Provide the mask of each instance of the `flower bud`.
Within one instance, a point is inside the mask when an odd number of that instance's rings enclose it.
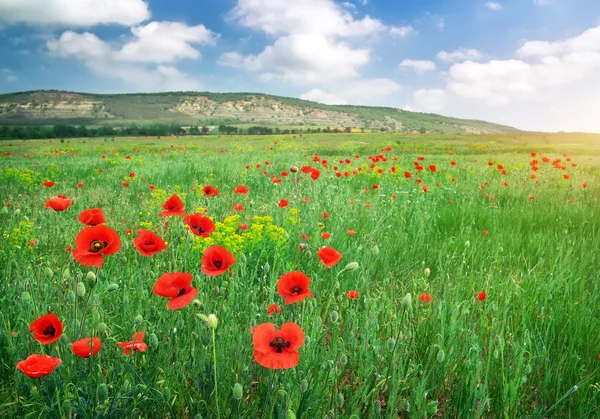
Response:
[[[151,333],[148,340],[149,345],[151,348],[155,348],[158,347],[159,343],[159,341],[157,336],[155,333]]]
[[[402,306],[406,309],[410,309],[412,306],[412,297],[410,293],[407,293],[403,298],[401,302]]]
[[[81,298],[85,296],[86,292],[86,288],[84,283],[82,282],[78,282],[76,287],[77,293],[77,295]]]
[[[192,304],[196,307],[200,307],[201,305],[201,304],[200,300],[196,299],[195,298],[192,302]]]
[[[68,279],[71,275],[71,273],[69,269],[70,268],[65,268],[65,270],[63,272],[63,280],[64,280]]]
[[[164,387],[162,390],[162,394],[165,400],[169,401],[171,397],[171,392],[169,388],[168,387]]]
[[[431,275],[431,271],[430,268],[426,268],[424,271],[424,273],[425,277],[429,277]]]
[[[342,365],[346,365],[348,361],[346,354],[342,353],[339,359],[339,361]]]
[[[235,383],[233,387],[233,396],[236,400],[240,400],[242,398],[243,394],[243,389],[241,384],[239,383]]]
[[[296,166],[291,166],[290,168],[290,172],[295,173],[299,172],[298,171],[298,167]]]
[[[46,267],[44,271],[45,275],[48,279],[52,279],[54,275],[54,274],[53,270],[49,267]]]
[[[72,289],[68,291],[67,296],[68,300],[71,301],[75,301],[76,297],[76,295],[75,293]]]
[[[99,334],[103,334],[107,333],[108,328],[106,324],[107,323],[102,322],[98,324],[98,326],[97,330]]]
[[[437,361],[440,363],[444,362],[445,358],[445,353],[443,349],[440,349],[438,352],[437,357]]]
[[[8,207],[4,206],[3,206],[1,211],[3,215],[9,214],[8,213]]]
[[[300,384],[300,389],[301,393],[305,393],[307,390],[309,385],[307,380],[305,379],[303,379]]]
[[[335,311],[331,311],[330,315],[330,319],[332,323],[336,323],[339,319],[339,315],[337,311],[333,310]]]
[[[86,282],[87,286],[91,289],[93,289],[97,282],[97,278],[95,274],[93,272],[89,271],[86,275]]]
[[[351,271],[357,270],[359,268],[359,264],[355,261],[353,262],[348,263],[344,269],[344,270]]]
[[[138,314],[134,319],[134,324],[138,325],[142,323],[143,323],[144,320],[143,319],[142,315],[140,315]]]
[[[209,314],[208,318],[207,319],[207,324],[209,328],[213,329],[213,330],[217,328],[218,322],[218,321],[217,317],[213,314]]]
[[[343,406],[344,402],[344,396],[342,393],[338,393],[336,396],[336,405],[340,408]]]
[[[25,291],[23,291],[21,295],[21,299],[26,302],[27,302],[31,301],[31,296],[29,292]]]
[[[394,349],[396,342],[394,338],[391,337],[387,339],[386,344],[387,348],[390,352]]]
[[[470,241],[467,240],[465,243],[465,247],[469,247],[470,245]]]
[[[371,250],[372,252],[375,256],[379,255],[379,247],[376,245],[374,245]]]
[[[209,321],[208,320],[208,317],[206,315],[199,313],[195,315],[197,316],[196,317],[205,322]]]

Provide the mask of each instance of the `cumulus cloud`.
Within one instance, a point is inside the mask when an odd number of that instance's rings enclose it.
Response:
[[[380,105],[382,98],[389,97],[401,91],[401,86],[392,80],[385,78],[377,78],[375,79],[362,79],[329,87],[326,89],[314,88],[300,96],[301,99],[310,100],[327,104],[347,104],[349,103],[363,105]]]
[[[397,36],[406,36],[414,30],[410,27],[388,27],[379,20],[366,16],[356,20],[349,11],[332,0],[296,0],[292,2],[285,0],[239,0],[227,17],[245,28],[261,31],[276,40],[270,45],[266,46],[261,53],[250,55],[243,55],[238,52],[226,52],[219,58],[219,64],[233,66],[260,73],[263,80],[276,80],[297,84],[322,84],[337,80],[356,78],[359,74],[359,70],[369,62],[371,57],[369,48],[356,45],[367,37],[385,33]]]
[[[0,5],[0,22],[15,23],[23,23],[37,25],[59,25],[77,27],[85,27],[103,24],[118,24],[128,26],[137,24],[150,18],[151,14],[147,3],[142,0],[8,0],[1,0]]]
[[[133,27],[131,30],[133,38],[119,47],[108,43],[90,32],[78,33],[66,31],[59,38],[46,41],[47,48],[54,56],[73,57],[80,60],[95,73],[102,76],[120,79],[146,89],[175,90],[186,90],[197,89],[200,85],[197,81],[182,73],[173,66],[164,64],[171,64],[180,59],[199,59],[200,53],[192,44],[202,45],[213,44],[217,36],[202,25],[190,26],[174,22],[152,22],[144,26]]]
[[[343,105],[349,103],[343,99],[332,93],[316,88],[315,88],[301,95],[300,94],[300,99],[308,100],[325,104],[336,105]]]
[[[460,48],[451,52],[442,51],[437,54],[437,58],[442,61],[449,62],[457,62],[461,61],[470,60],[476,61],[482,58],[482,54],[478,50],[471,48]]]
[[[399,65],[399,67],[404,68],[410,69],[417,73],[422,73],[436,70],[436,64],[431,61],[420,60],[404,59]]]
[[[491,10],[497,11],[502,10],[502,6],[500,3],[491,1],[489,1],[486,3],[486,7]]]
[[[445,108],[447,103],[447,95],[445,90],[441,89],[421,89],[414,92],[414,96],[415,102],[420,109],[435,111],[439,111]]]

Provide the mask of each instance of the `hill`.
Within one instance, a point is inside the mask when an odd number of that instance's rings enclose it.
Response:
[[[373,129],[384,129],[405,132],[422,131],[448,133],[516,133],[521,131],[511,127],[478,120],[467,120],[401,110],[396,108],[341,105],[327,105],[299,99],[252,93],[177,92],[139,94],[94,94],[47,90],[0,94],[0,125],[50,125],[55,124],[124,126],[130,124],[146,125],[157,122],[186,125],[217,125],[221,124],[246,125],[328,127],[347,127]]]

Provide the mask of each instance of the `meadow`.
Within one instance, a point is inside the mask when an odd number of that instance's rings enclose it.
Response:
[[[99,418],[325,418],[589,418],[600,417],[600,136],[578,134],[536,135],[415,135],[350,133],[251,137],[233,136],[7,141],[0,143],[0,417]]]

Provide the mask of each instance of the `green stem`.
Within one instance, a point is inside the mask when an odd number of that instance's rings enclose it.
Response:
[[[219,406],[218,389],[217,369],[216,346],[216,332],[214,328],[212,330],[213,356],[213,362],[214,384],[215,397],[217,413],[217,418],[220,418]]]

